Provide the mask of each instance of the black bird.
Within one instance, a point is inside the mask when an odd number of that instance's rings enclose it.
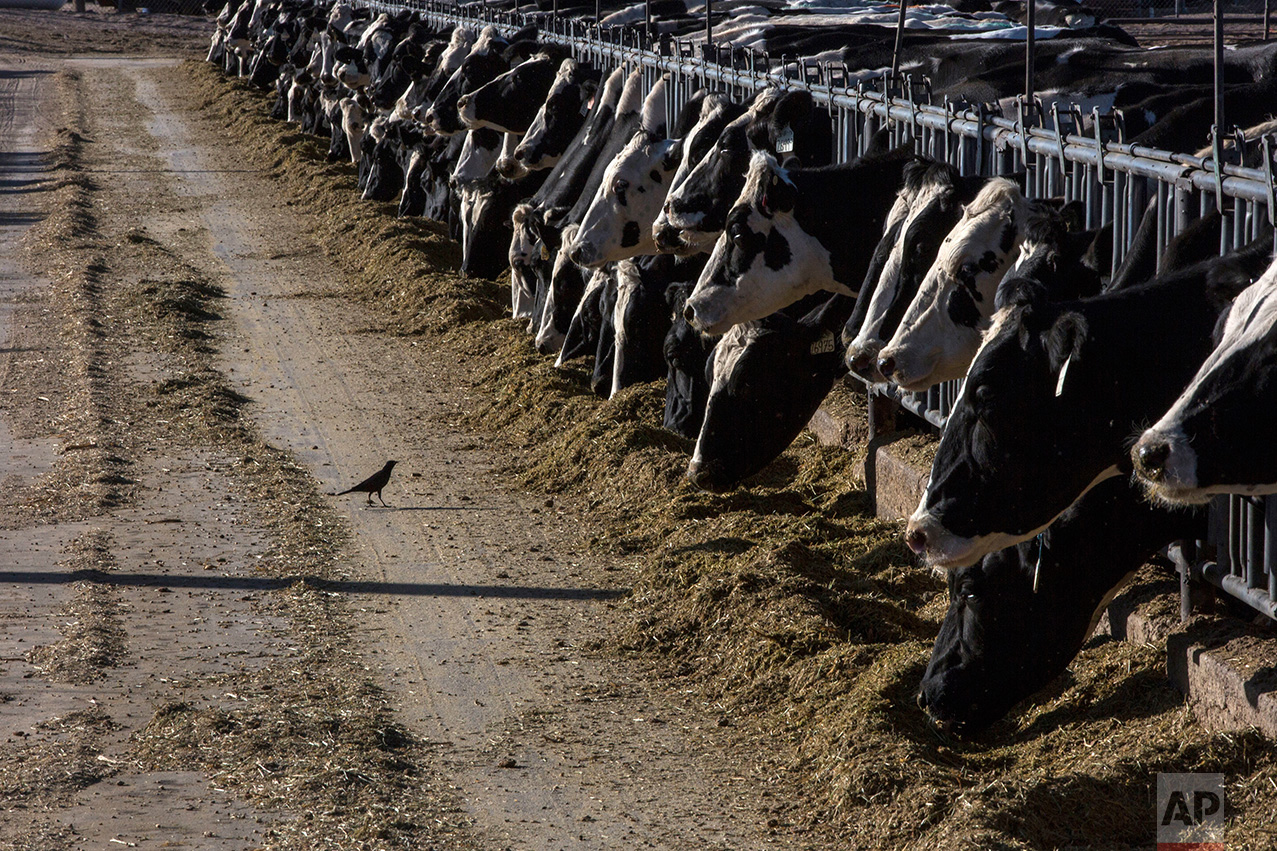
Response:
[[[382,505],[387,507],[382,496],[382,491],[388,482],[392,470],[397,462],[390,459],[381,470],[352,487],[334,495],[342,495],[354,492],[363,492],[368,494],[368,504],[372,505],[372,495],[376,494]]]

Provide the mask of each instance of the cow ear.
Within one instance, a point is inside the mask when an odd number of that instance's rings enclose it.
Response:
[[[1085,223],[1085,212],[1084,205],[1079,201],[1070,201],[1062,206],[1060,210],[1066,229],[1070,233],[1079,233],[1086,230]]]
[[[1048,294],[1046,286],[1037,280],[1027,277],[1009,276],[1001,281],[996,289],[994,304],[996,310],[1000,310],[1009,306],[1034,306],[1044,304],[1048,299]]]
[[[1070,361],[1080,360],[1080,354],[1088,333],[1088,326],[1084,317],[1079,313],[1070,311],[1059,316],[1048,332],[1046,339],[1046,345],[1050,368],[1053,373],[1058,373]]]

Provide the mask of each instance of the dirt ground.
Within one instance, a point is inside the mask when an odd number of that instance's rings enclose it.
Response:
[[[457,277],[456,250],[431,223],[403,221],[355,198],[350,166],[326,164],[316,143],[266,117],[265,100],[200,64],[208,24],[173,17],[0,11],[0,674],[0,848],[985,848],[1134,847],[1153,843],[1152,789],[1159,771],[1222,771],[1229,786],[1230,848],[1273,847],[1277,753],[1260,735],[1205,732],[1164,679],[1160,650],[1096,638],[1046,695],[973,743],[940,740],[911,701],[944,601],[942,585],[908,559],[894,526],[871,518],[855,453],[819,448],[806,438],[745,490],[700,495],[681,476],[689,447],[652,425],[663,390],[651,384],[604,404],[590,396],[581,369],[555,370],[500,313],[501,286]],[[392,459],[399,461],[382,506],[331,495]]]

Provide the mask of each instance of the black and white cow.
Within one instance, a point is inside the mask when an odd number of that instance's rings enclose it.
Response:
[[[912,152],[905,146],[884,156],[863,159],[844,165],[807,169],[783,169],[770,153],[755,152],[743,192],[728,215],[726,227],[685,307],[687,318],[701,333],[721,334],[735,324],[763,318],[809,295],[823,290],[855,295],[853,288],[863,280],[876,246],[873,242],[847,238],[848,234],[881,234]]]
[[[1079,497],[1103,480],[1130,472],[1126,440],[1146,421],[1166,410],[1209,352],[1210,331],[1225,304],[1267,266],[1272,237],[1269,242],[1159,278],[1152,283],[1073,302],[1050,302],[1040,287],[1027,287],[1019,294],[1008,294],[1009,305],[998,313],[973,362],[941,438],[926,491],[908,523],[906,543],[935,567],[951,569],[970,565],[985,554],[1030,539],[1044,530]]]
[[[793,442],[828,394],[835,380],[846,372],[837,336],[852,308],[853,298],[838,293],[800,319],[781,312],[755,322],[734,325],[718,342],[707,368],[710,387],[703,420],[687,475],[700,488],[717,491],[728,489],[767,466]]]
[[[988,181],[971,203],[964,207],[962,217],[941,243],[937,256],[920,285],[894,334],[879,353],[878,368],[880,375],[908,391],[923,390],[936,383],[961,377],[979,345],[980,336],[993,312],[993,303],[998,284],[1017,259],[1031,205],[1015,182],[1002,177]]]
[[[707,364],[719,338],[709,338],[692,328],[684,316],[685,303],[694,286],[692,282],[673,284],[666,289],[666,298],[671,316],[671,326],[662,345],[667,368],[666,395],[663,419],[664,427],[686,438],[696,439],[700,431],[711,385],[707,377]]]
[[[556,241],[549,233],[557,229],[561,246],[573,246],[582,219],[602,182],[604,172],[638,130],[645,128],[664,136],[664,120],[663,87],[655,87],[649,98],[643,96],[642,72],[636,69],[629,76],[616,103],[615,115],[606,132],[606,138],[599,140],[596,160],[577,160],[576,168],[589,171],[580,182],[580,193],[567,210],[550,210],[543,218],[538,231],[544,245]],[[549,284],[550,291],[536,340],[538,350],[547,354],[558,350],[583,289],[583,273],[570,259],[566,251],[558,251],[554,261],[554,271]],[[554,179],[552,174],[547,183]]]
[[[655,128],[643,126],[627,143],[605,169],[592,202],[583,214],[575,240],[565,247],[572,261],[582,266],[593,267],[657,251],[652,236],[652,224],[660,211],[674,174],[682,158],[682,139],[664,139],[663,126]],[[660,81],[653,88],[648,103],[664,103],[664,82]]]
[[[1215,335],[1216,346],[1189,384],[1161,418],[1141,435],[1131,451],[1135,474],[1153,499],[1170,504],[1203,502],[1218,493],[1269,494],[1277,492],[1277,465],[1266,445],[1277,422],[1277,265],[1271,266],[1261,278],[1241,293],[1222,317]]]
[[[955,167],[937,161],[918,159],[907,164],[899,197],[888,216],[886,230],[876,252],[886,253],[881,264],[871,264],[871,270],[878,268],[877,273],[865,279],[861,287],[856,306],[842,334],[847,344],[846,360],[849,368],[861,376],[876,381],[886,380],[877,372],[878,353],[895,332],[937,256],[943,241],[962,217],[965,205],[974,199],[988,180],[982,177],[962,177]]]
[[[545,46],[535,55],[458,100],[458,107],[462,124],[469,129],[485,127],[504,133],[526,133],[546,101],[564,58],[564,50],[555,46]]]
[[[727,122],[717,140],[672,190],[654,227],[656,241],[662,251],[683,254],[710,251],[724,228],[727,214],[743,189],[753,150],[771,152],[782,165],[814,167],[830,164],[833,154],[828,114],[804,91],[784,91],[768,88],[757,93],[745,113]]]
[[[890,342],[879,352],[878,373],[907,391],[919,391],[942,381],[962,378],[998,305],[997,294],[1006,276],[1031,279],[1044,286],[1054,301],[1098,294],[1101,275],[1081,262],[1100,234],[1081,232],[1082,205],[1024,199],[1017,184],[997,178],[987,184],[965,210],[962,219],[947,236],[933,264]]]
[[[988,554],[979,563],[954,570],[948,574],[949,604],[918,693],[918,703],[942,731],[972,735],[1006,715],[1016,704],[1040,690],[1066,669],[1088,638],[1108,604],[1140,566],[1157,550],[1175,540],[1201,538],[1205,533],[1205,513],[1162,510],[1149,505],[1127,482],[1115,477],[1098,485],[1055,521],[1040,537]]]
[[[500,160],[497,167],[501,174],[509,179],[516,179],[531,171],[554,168],[572,143],[591,113],[591,106],[599,86],[600,74],[593,66],[568,58],[561,62],[548,94],[542,103],[519,144],[508,160]]]

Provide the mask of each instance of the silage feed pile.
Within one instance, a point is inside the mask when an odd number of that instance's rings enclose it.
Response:
[[[225,78],[209,64],[187,64],[193,110],[212,122],[263,169],[274,193],[315,220],[318,240],[350,277],[348,296],[366,301],[384,317],[386,327],[459,361],[480,402],[467,425],[488,430],[511,449],[510,485],[576,500],[589,508],[591,543],[617,555],[630,572],[617,581],[632,591],[604,645],[616,652],[642,654],[677,690],[695,695],[766,745],[760,763],[773,764],[804,788],[785,818],[835,823],[850,848],[1123,848],[1154,845],[1157,772],[1216,772],[1227,779],[1230,849],[1277,847],[1277,748],[1257,733],[1215,734],[1200,727],[1164,674],[1164,648],[1093,638],[1070,669],[1039,697],[974,741],[946,741],[928,726],[913,699],[947,598],[943,583],[918,566],[900,543],[899,526],[872,517],[857,453],[817,446],[808,434],[748,486],[725,494],[700,493],[683,476],[691,444],[660,428],[663,388],[658,381],[603,402],[592,395],[582,366],[556,369],[507,314],[508,286],[458,276],[458,252],[436,224],[394,218],[394,208],[358,200],[352,166],[327,164],[322,144],[268,117],[270,98]]]

